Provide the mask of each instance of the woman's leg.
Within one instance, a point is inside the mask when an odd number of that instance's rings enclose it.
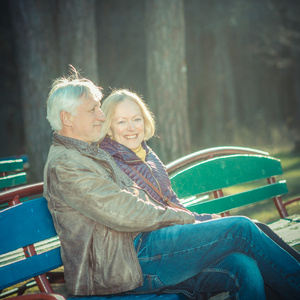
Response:
[[[195,299],[202,299],[208,289],[215,294],[221,293],[225,291],[229,291],[230,297],[233,299],[245,300],[252,299],[262,300],[266,299],[265,294],[264,283],[259,269],[254,259],[241,253],[233,253],[214,263],[202,271],[197,275],[179,284],[174,287],[175,290],[181,289],[194,290]]]
[[[284,296],[289,295],[289,299],[297,299],[300,292],[300,267],[298,262],[258,229],[251,220],[244,217],[230,217],[210,221],[186,225],[177,225],[143,234],[140,238],[135,240],[139,261],[144,275],[145,285],[138,290],[152,290],[174,286],[195,276],[203,276],[204,282],[207,275],[200,272],[223,260],[229,255],[236,253],[241,253],[253,259],[257,265],[264,281],[279,295],[284,299]],[[219,292],[226,285],[224,277],[215,274],[214,281],[207,282],[204,287],[195,287],[195,290],[203,290],[203,292]],[[229,272],[236,273],[239,266],[230,266]]]
[[[267,235],[276,243],[282,248],[286,251],[292,256],[300,263],[300,253],[290,246],[283,240],[267,225],[263,223],[254,221],[256,222],[253,222]]]

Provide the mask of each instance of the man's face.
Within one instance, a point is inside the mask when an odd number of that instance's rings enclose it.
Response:
[[[105,116],[100,107],[101,103],[99,100],[94,99],[91,97],[87,97],[83,96],[81,104],[77,107],[77,111],[75,116],[70,116],[71,127],[72,137],[79,140],[86,142],[90,144],[93,142],[97,142],[100,140],[101,136],[102,122],[106,121],[105,120]]]

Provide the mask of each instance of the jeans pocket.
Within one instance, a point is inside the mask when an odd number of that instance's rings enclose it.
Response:
[[[136,292],[147,291],[147,293],[152,292],[156,292],[164,288],[165,288],[165,284],[161,281],[159,277],[156,275],[143,274],[143,277],[144,281],[143,286],[139,287],[140,288],[135,289]]]
[[[161,289],[165,287],[165,285],[160,279],[157,275],[151,275],[147,274],[149,275],[143,275],[144,279],[144,287],[146,284],[146,288],[152,290],[157,290]]]

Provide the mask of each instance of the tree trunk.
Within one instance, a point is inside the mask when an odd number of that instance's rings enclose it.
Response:
[[[147,56],[147,100],[156,117],[157,127],[157,134],[160,138],[153,141],[151,145],[165,163],[175,159],[190,152],[190,131],[187,110],[188,105],[187,100],[187,71],[185,55],[185,30],[184,9],[182,0],[146,0],[146,34]]]
[[[28,182],[37,181],[42,181],[43,177],[43,170],[51,141],[51,132],[50,127],[46,118],[46,108],[45,104],[49,90],[49,86],[56,73],[57,65],[55,58],[56,48],[56,42],[53,24],[55,5],[55,1],[19,0],[11,1],[11,6],[16,42],[19,70],[20,87],[23,110],[24,124],[18,124],[25,127],[25,150],[29,156],[30,166],[30,170],[28,178]]]
[[[21,87],[21,97],[23,102],[26,151],[29,157],[30,163],[29,181],[43,181],[43,169],[51,142],[52,134],[49,124],[46,118],[46,101],[52,80],[66,73],[69,64],[73,64],[80,71],[82,75],[94,81],[98,85],[96,38],[94,0],[80,1],[73,1],[69,0],[63,1],[14,0],[11,3],[18,55],[19,65],[19,75]]]
[[[74,66],[78,71],[82,70],[81,75],[91,80],[98,85],[97,45],[95,15],[96,13],[94,0],[87,0],[83,1],[79,0],[65,0],[63,1],[58,1],[58,19],[59,55],[61,72],[65,72],[70,64]]]

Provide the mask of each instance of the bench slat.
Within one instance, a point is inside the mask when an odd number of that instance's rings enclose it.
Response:
[[[261,156],[239,155],[229,155],[231,156],[220,157],[198,163],[176,174],[170,178],[172,186],[179,198],[183,198],[228,187],[239,184],[270,177],[282,174],[282,169],[280,161],[274,158]]]
[[[281,219],[270,224],[269,225],[270,228],[274,231],[291,246],[295,247],[296,250],[300,251],[300,215],[293,215],[283,219]]]
[[[1,280],[0,285],[0,289],[3,289],[7,287],[11,286],[20,282],[31,278],[35,276],[52,270],[62,266],[62,263],[60,255],[60,247],[44,253],[30,257],[26,259],[17,262],[0,268],[0,276]]]
[[[26,174],[25,172],[21,172],[21,173],[10,175],[2,177],[0,177],[0,188],[12,187],[18,185],[26,183]]]
[[[0,239],[1,241],[0,254],[15,250],[22,247],[39,242],[39,241],[47,239],[57,235],[53,223],[52,217],[47,207],[47,203],[46,199],[42,197],[37,199],[31,200],[6,209],[0,212]]]
[[[0,161],[0,172],[7,172],[12,171],[23,170],[23,160],[21,159],[17,159],[15,160],[4,160]]]
[[[186,205],[191,211],[199,213],[219,213],[228,211],[232,209],[258,202],[272,197],[277,196],[284,194],[288,192],[286,181],[283,180],[276,183],[268,185],[255,189],[237,194],[227,196],[220,198],[213,199],[211,200],[196,204],[190,206]]]
[[[7,264],[15,262],[22,259],[25,259],[25,255],[23,250],[24,249],[20,248],[19,249],[5,253],[5,254],[0,255],[0,267],[1,267]],[[36,253],[39,254],[43,252],[48,251],[54,248],[60,247],[60,242],[58,237],[52,237],[54,238],[47,239],[35,244],[34,243]]]
[[[225,156],[229,155],[242,154],[247,154],[256,155],[269,156],[269,153],[267,152],[252,148],[241,147],[233,146],[226,146],[222,147],[214,147],[200,150],[189,154],[173,161],[167,164],[166,167],[167,171],[170,176],[177,172],[203,160],[211,159],[214,157]]]

